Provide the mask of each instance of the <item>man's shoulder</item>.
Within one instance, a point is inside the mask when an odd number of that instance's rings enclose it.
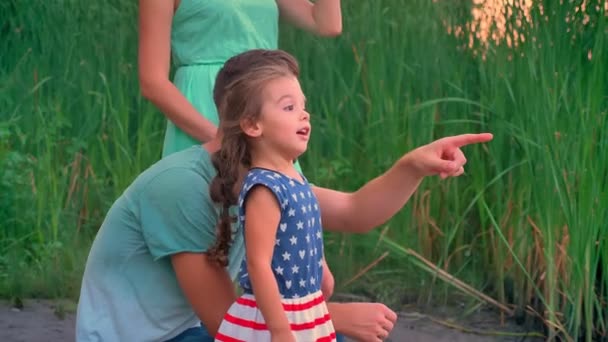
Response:
[[[208,152],[200,146],[194,146],[185,150],[174,153],[158,161],[152,165],[140,175],[136,181],[140,189],[148,189],[151,187],[163,187],[172,188],[181,186],[185,188],[201,186],[206,187],[211,181],[215,175],[215,170],[211,162]]]

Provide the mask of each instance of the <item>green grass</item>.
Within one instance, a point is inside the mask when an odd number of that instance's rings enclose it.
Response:
[[[490,144],[466,148],[468,162],[465,176],[449,180],[427,179],[405,209],[381,229],[369,234],[354,236],[331,234],[327,236],[328,259],[338,281],[338,291],[362,292],[397,307],[403,302],[448,302],[455,291],[465,291],[454,280],[448,280],[407,251],[414,251],[443,271],[502,304],[544,324],[546,336],[588,341],[607,334],[608,306],[608,118],[608,17],[602,0],[588,1],[584,10],[575,11],[576,4],[544,1],[542,15],[538,5],[531,12],[532,23],[518,24],[516,16],[507,20],[508,35],[526,35],[516,48],[493,42],[485,46],[477,39],[470,47],[466,26],[461,34],[447,34],[471,19],[471,4],[449,2],[380,0],[371,2],[344,2],[344,34],[336,39],[320,39],[288,28],[282,31],[280,46],[296,55],[303,70],[302,79],[315,126],[311,147],[301,162],[307,174],[316,184],[352,191],[390,166],[404,152],[439,137],[466,132],[491,131],[496,137]],[[165,118],[139,95],[136,68],[136,4],[112,0],[101,5],[72,0],[52,2],[13,0],[0,4],[0,165],[0,297],[77,297],[82,270],[90,242],[111,203],[140,172],[160,157]],[[351,283],[347,281],[388,251],[389,255]],[[472,307],[484,299],[468,291]]]

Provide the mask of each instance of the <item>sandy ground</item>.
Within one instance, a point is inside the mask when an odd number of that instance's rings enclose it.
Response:
[[[523,328],[513,324],[498,324],[498,314],[489,310],[482,311],[467,317],[465,321],[449,321],[445,318],[439,318],[447,312],[451,312],[451,317],[457,316],[457,310],[440,310],[433,316],[423,314],[413,311],[400,312],[398,323],[387,341],[453,342],[508,341],[542,341],[542,339],[523,336]],[[49,301],[31,300],[25,302],[21,309],[12,308],[7,302],[0,303],[0,341],[5,342],[74,342],[74,314],[69,312],[74,310],[74,305]],[[507,334],[519,334],[519,336],[508,336]]]

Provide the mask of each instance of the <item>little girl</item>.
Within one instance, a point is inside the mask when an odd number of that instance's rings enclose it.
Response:
[[[306,100],[297,78],[299,70],[296,61],[287,53],[280,51],[250,51],[243,56],[251,65],[247,72],[238,77],[224,89],[224,95],[218,109],[223,119],[219,128],[222,135],[222,148],[213,155],[214,165],[218,171],[210,189],[213,200],[222,205],[222,219],[218,226],[218,240],[208,255],[222,264],[226,262],[226,252],[232,239],[231,220],[229,214],[230,206],[238,202],[238,223],[242,226],[245,239],[246,253],[238,279],[244,294],[234,303],[225,316],[215,341],[334,341],[336,337],[321,289],[324,267],[322,229],[319,205],[306,178],[295,169],[293,161],[306,151],[311,131],[310,116],[305,109]],[[234,189],[237,184],[242,184],[238,201]],[[241,183],[240,175],[246,173]]]
[[[301,342],[334,341],[337,337],[321,290],[329,272],[323,258],[322,228],[345,232],[361,233],[383,224],[404,206],[426,176],[437,175],[443,179],[463,175],[466,158],[460,147],[492,140],[492,133],[466,134],[442,138],[417,148],[400,157],[389,169],[354,192],[347,193],[311,185],[294,167],[293,161],[306,151],[311,131],[310,116],[305,109],[305,99],[297,78],[299,71],[295,59],[285,52],[276,50],[251,50],[229,59],[218,74],[214,96],[220,116],[218,136],[222,143],[212,159],[217,172],[210,185],[210,197],[222,207],[215,244],[207,251],[207,258],[223,266],[227,265],[227,253],[235,234],[244,234],[246,254],[239,275],[239,282],[244,294],[227,310],[216,337],[216,341],[232,342],[243,341]],[[378,340],[384,340],[392,328],[392,322],[386,322],[373,333]],[[238,226],[233,230],[231,208],[238,205]]]

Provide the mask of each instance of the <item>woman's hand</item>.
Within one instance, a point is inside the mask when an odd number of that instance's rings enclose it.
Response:
[[[333,37],[340,35],[342,31],[342,25],[341,0],[319,0],[312,2],[308,0],[276,0],[278,5],[281,17],[294,26],[320,36]]]

